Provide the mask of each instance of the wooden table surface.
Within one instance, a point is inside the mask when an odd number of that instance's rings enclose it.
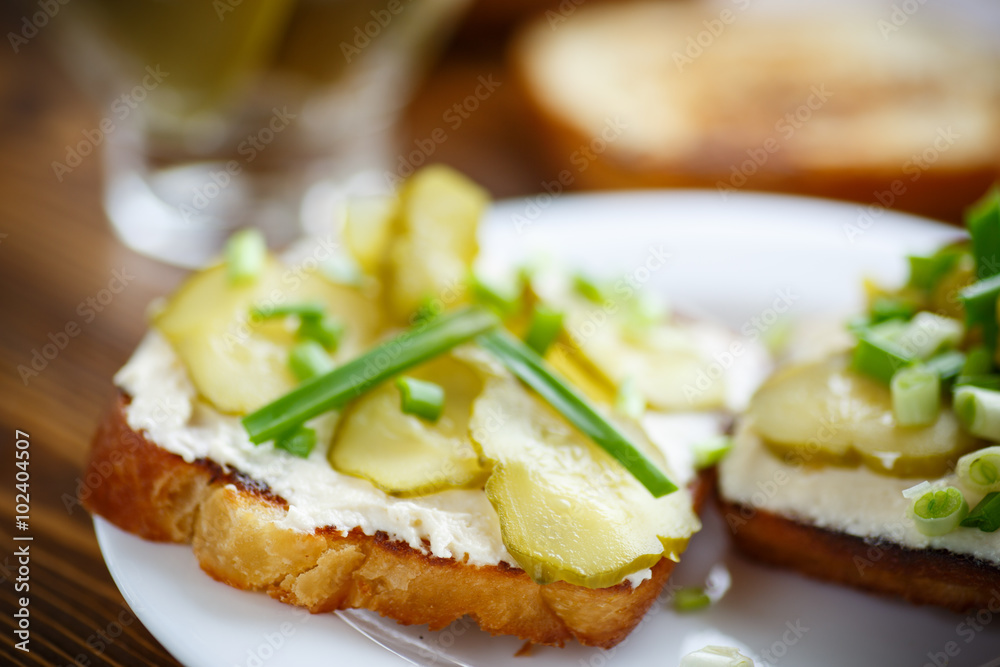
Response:
[[[125,361],[145,331],[144,310],[151,298],[170,292],[184,273],[136,254],[121,245],[111,233],[100,203],[100,158],[91,156],[58,183],[51,167],[85,128],[96,127],[99,116],[50,61],[42,44],[30,42],[15,56],[3,45],[0,69],[0,398],[0,664],[35,665],[173,665],[177,663],[130,612],[102,560],[90,516],[74,500],[91,435],[112,397],[112,375]],[[500,197],[533,191],[540,181],[512,138],[506,89],[502,89],[440,147],[437,158],[465,170]],[[477,75],[492,73],[503,82],[503,69],[496,55],[451,54],[428,81],[409,114],[410,139],[424,136],[437,126],[448,107],[474,89]],[[29,444],[30,512],[26,530],[16,528],[15,450],[19,432],[26,434]],[[20,596],[30,597],[30,654],[15,649],[15,613]],[[29,576],[20,576],[16,548],[29,546]],[[114,294],[116,272],[130,277],[125,288]],[[21,579],[31,587],[25,592],[14,591]],[[7,10],[6,24],[21,19]],[[0,35],[9,32],[0,14]]]

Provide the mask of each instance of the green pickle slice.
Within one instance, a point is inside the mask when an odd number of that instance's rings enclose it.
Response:
[[[167,338],[185,366],[200,395],[223,413],[245,414],[285,394],[298,384],[288,366],[289,352],[296,342],[295,327],[283,317],[256,321],[250,317],[251,308],[302,303],[319,303],[334,318],[345,323],[345,334],[334,357],[335,361],[355,356],[370,341],[378,325],[377,318],[363,294],[354,288],[332,283],[317,272],[291,273],[270,259],[262,275],[248,285],[233,285],[228,279],[224,264],[193,274],[168,301],[154,319],[154,326]]]
[[[811,465],[867,466],[876,472],[897,477],[936,477],[950,472],[959,456],[979,446],[978,440],[963,432],[952,409],[944,409],[931,425],[906,428],[897,424],[893,414],[891,393],[885,385],[850,370],[847,356],[837,356],[790,367],[777,373],[764,383],[752,400],[748,413],[755,431],[775,454],[790,462]]]
[[[489,467],[482,464],[469,436],[469,424],[473,403],[483,384],[475,371],[447,354],[406,373],[413,377],[440,385],[445,391],[444,412],[434,423],[401,411],[399,390],[393,382],[387,382],[356,400],[344,413],[329,453],[329,462],[338,471],[366,479],[384,492],[399,496],[418,496],[450,489],[482,486],[490,472]]]
[[[474,407],[471,425],[475,441],[484,457],[494,462],[493,473],[486,485],[486,494],[497,511],[504,543],[516,562],[538,583],[566,582],[592,588],[613,586],[629,575],[653,565],[665,555],[677,560],[691,535],[701,528],[689,494],[684,488],[657,500],[621,466],[510,377],[489,377]],[[620,423],[651,459],[666,467],[661,453],[645,437],[639,428]]]

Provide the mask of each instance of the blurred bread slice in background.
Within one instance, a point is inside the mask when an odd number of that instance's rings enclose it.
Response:
[[[547,171],[571,188],[698,187],[718,189],[722,195],[735,190],[763,190],[839,198],[953,221],[1000,175],[1000,59],[985,40],[905,12],[894,18],[891,5],[865,9],[809,11],[757,11],[745,0],[711,4],[651,1],[577,5],[571,12],[541,15],[518,32],[510,50],[512,69],[524,93]]]

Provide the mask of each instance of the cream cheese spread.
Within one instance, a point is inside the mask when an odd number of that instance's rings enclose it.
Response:
[[[306,460],[275,451],[271,443],[252,445],[237,417],[221,414],[198,399],[197,393],[183,365],[166,339],[154,329],[150,331],[125,366],[115,375],[115,383],[133,399],[126,409],[126,421],[133,430],[145,432],[151,441],[189,462],[205,458],[266,483],[270,489],[288,502],[288,512],[276,522],[279,527],[306,532],[333,525],[345,533],[357,527],[369,535],[380,531],[421,551],[442,558],[453,558],[479,567],[501,563],[518,566],[502,542],[498,517],[482,490],[451,490],[415,498],[399,498],[385,494],[364,480],[336,472],[327,461],[326,445],[338,418],[334,412],[309,422],[317,431],[319,444]],[[645,424],[653,441],[663,450],[673,471],[682,471],[674,481],[682,485],[692,478],[691,445],[721,431],[722,417],[709,413],[671,415],[651,415]],[[625,578],[635,587],[652,575],[648,569]]]
[[[723,517],[734,532],[759,509],[823,528],[852,535],[873,542],[890,541],[912,549],[942,549],[975,557],[993,563],[1000,563],[1000,532],[989,533],[974,529],[959,529],[938,537],[929,537],[919,532],[908,512],[912,501],[902,496],[902,491],[926,480],[899,478],[878,474],[863,466],[852,468],[832,466],[808,467],[787,464],[771,453],[752,430],[752,424],[746,419],[738,428],[733,449],[720,464],[719,475],[720,490],[725,499],[744,505],[744,512]],[[983,496],[963,487],[954,473],[930,482],[940,486],[957,486],[972,507]]]

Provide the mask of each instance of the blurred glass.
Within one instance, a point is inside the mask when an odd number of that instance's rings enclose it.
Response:
[[[67,68],[103,106],[101,126],[83,135],[102,148],[105,162],[104,205],[118,235],[133,249],[179,265],[199,266],[212,257],[234,228],[259,226],[275,245],[300,235],[312,211],[329,212],[325,207],[302,204],[359,172],[389,164],[398,118],[418,79],[469,0],[75,0],[60,43]]]

